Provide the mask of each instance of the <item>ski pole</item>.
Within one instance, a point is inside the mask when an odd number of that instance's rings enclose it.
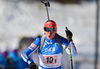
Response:
[[[70,40],[69,36],[67,36],[67,37],[69,42],[69,45],[70,55],[71,67],[71,69],[73,69],[73,63],[72,58],[71,47],[69,39]],[[68,31],[68,29],[69,28],[65,27],[66,30],[64,31]]]
[[[45,2],[41,1],[45,6],[46,8],[48,20],[50,20],[49,16],[48,7],[50,7],[50,3],[49,2]]]

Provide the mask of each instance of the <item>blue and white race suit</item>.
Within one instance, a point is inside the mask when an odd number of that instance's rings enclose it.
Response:
[[[59,46],[57,46],[55,38],[53,40],[49,40],[45,35],[45,40],[43,46],[39,52],[39,69],[61,69],[61,64],[62,52]],[[31,62],[28,62],[29,56],[29,55],[35,51],[36,49],[37,51],[41,41],[41,38],[37,38],[23,53],[21,55],[24,61],[28,63],[29,63]],[[59,39],[62,45],[63,49],[64,50],[66,46],[70,45],[69,44],[67,40],[61,37],[59,37]],[[71,48],[72,56],[76,56],[77,53],[76,52],[75,46],[74,46],[73,42],[70,42],[71,46]],[[70,56],[69,48],[68,46],[66,49],[66,51]],[[33,44],[37,46],[35,48],[31,45]]]

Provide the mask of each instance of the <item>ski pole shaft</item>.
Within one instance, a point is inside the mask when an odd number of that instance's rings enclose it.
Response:
[[[48,7],[50,7],[50,3],[49,2],[45,2],[41,1],[45,6],[46,7],[47,15],[48,20],[50,20],[49,16]]]
[[[48,20],[50,20],[49,16],[48,7],[46,7],[47,13]]]
[[[73,64],[72,57],[71,50],[71,46],[69,42],[70,53],[70,57],[71,65],[71,69],[73,69]]]
[[[72,56],[71,50],[71,46],[70,41],[69,43],[70,55],[71,67],[71,69],[73,69],[73,65]],[[69,28],[65,27],[66,31],[68,31],[68,29]],[[69,35],[68,38],[67,36],[68,40],[70,40]]]

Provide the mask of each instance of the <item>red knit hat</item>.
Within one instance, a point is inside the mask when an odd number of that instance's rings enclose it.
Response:
[[[49,28],[53,28],[57,27],[57,25],[53,20],[49,20],[45,22],[44,27]]]

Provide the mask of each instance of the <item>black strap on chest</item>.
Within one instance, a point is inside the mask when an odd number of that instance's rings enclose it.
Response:
[[[56,33],[55,35],[56,45],[59,46],[62,52],[63,55],[63,48],[61,43],[59,37],[62,37],[60,36]],[[43,35],[41,39],[41,40],[38,50],[38,55],[40,51],[44,44],[45,39],[45,35]]]

